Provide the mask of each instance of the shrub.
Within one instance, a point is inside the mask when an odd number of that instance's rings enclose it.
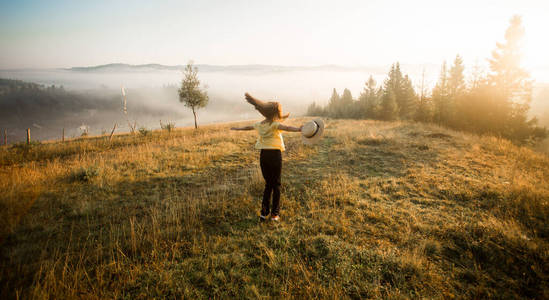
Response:
[[[169,132],[171,132],[174,128],[175,130],[175,123],[169,122],[166,124],[162,124],[161,122],[161,129],[166,130]]]
[[[90,181],[94,178],[98,176],[99,174],[100,169],[96,166],[91,166],[87,167],[82,167],[74,172],[71,177],[73,181],[89,182]]]
[[[152,134],[151,130],[148,129],[144,127],[140,127],[142,128],[139,128],[139,133],[143,136],[148,136]]]
[[[30,143],[24,142],[20,142],[16,143],[11,146],[12,148],[13,149],[17,151],[28,151],[30,148],[35,147],[41,145],[41,142],[39,141],[31,141]]]

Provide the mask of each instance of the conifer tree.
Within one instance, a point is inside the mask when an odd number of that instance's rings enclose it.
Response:
[[[316,102],[312,102],[308,107],[306,115],[309,116],[322,116],[324,115],[324,111],[322,107],[322,106],[316,104]]]
[[[421,122],[431,122],[432,120],[432,110],[431,99],[425,96],[423,96],[419,98],[417,108],[414,114],[414,120]]]
[[[425,81],[425,68],[422,73],[422,77],[420,89],[420,93],[416,110],[414,114],[414,120],[421,122],[432,122],[432,111],[431,107],[432,107],[430,99],[426,96]]]
[[[340,97],[335,88],[334,88],[327,107],[327,114],[332,117],[338,117],[340,109]]]
[[[464,105],[463,101],[466,90],[465,79],[463,72],[464,70],[463,60],[459,54],[455,58],[453,64],[448,73],[448,101],[450,112],[451,117],[447,124],[455,128],[460,127],[463,120],[461,117],[463,110],[470,109]]]
[[[395,95],[392,89],[385,89],[384,92],[382,99],[380,110],[380,115],[381,119],[389,121],[396,120],[398,116],[398,108]]]
[[[353,118],[357,116],[354,112],[354,103],[351,92],[349,89],[345,88],[341,97],[340,102],[340,115],[337,117],[344,118]]]
[[[507,98],[515,94],[523,99],[520,100],[528,102],[530,94],[522,92],[530,92],[531,88],[531,81],[528,74],[520,65],[521,55],[520,48],[522,39],[524,35],[524,29],[522,25],[522,21],[520,16],[514,15],[511,20],[505,34],[505,43],[496,43],[496,48],[492,53],[492,57],[489,61],[491,70],[489,77],[491,84],[497,87],[500,92]]]
[[[395,100],[397,112],[397,116],[401,119],[411,119],[415,110],[416,102],[416,94],[413,88],[411,81],[407,75],[403,76],[401,71],[399,62],[392,65],[387,78],[384,83],[384,96],[387,92],[387,90],[391,90]]]
[[[487,79],[485,75],[485,71],[484,68],[477,62],[473,65],[472,70],[470,77],[468,81],[468,88],[471,90],[478,88],[483,84],[484,84]]]
[[[453,64],[448,73],[448,91],[450,98],[454,100],[462,95],[465,91],[465,84],[464,69],[463,60],[459,54],[457,54]]]
[[[434,109],[433,115],[434,121],[440,125],[447,125],[450,118],[450,111],[451,111],[449,99],[448,80],[448,74],[447,70],[446,61],[444,61],[441,67],[439,78],[433,90],[432,95],[433,99]]]
[[[378,106],[378,102],[379,96],[378,91],[376,88],[376,82],[370,74],[369,80],[365,84],[363,91],[360,96],[358,101],[359,105],[360,116],[363,118],[375,118],[376,108]]]
[[[413,115],[414,115],[417,104],[417,96],[408,75],[405,75],[402,81],[400,93],[399,98],[399,118],[405,120],[412,119]]]
[[[384,82],[383,95],[381,113],[384,116],[381,118],[388,119],[386,118],[393,113],[389,113],[392,109],[386,110],[394,105],[390,104],[390,106],[388,102],[392,102],[394,101],[396,113],[398,117],[399,111],[399,97],[401,96],[402,76],[399,63],[398,62],[392,65],[387,78]],[[391,115],[391,120],[396,119],[396,115],[394,118]]]
[[[512,139],[524,141],[529,135],[536,123],[535,119],[529,120],[527,115],[532,97],[532,81],[529,77],[529,74],[520,66],[521,55],[520,48],[522,39],[524,35],[524,30],[520,16],[515,15],[510,19],[510,24],[505,33],[505,43],[496,43],[496,48],[492,53],[492,57],[489,61],[490,65],[489,84],[495,88],[496,123],[504,135]]]

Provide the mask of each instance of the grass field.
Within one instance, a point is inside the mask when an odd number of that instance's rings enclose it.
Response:
[[[228,131],[233,124],[204,126],[198,130],[184,129],[115,136],[110,143],[107,137],[88,138],[69,142],[0,148],[0,298],[60,299],[65,298],[313,298],[511,298],[549,298],[549,157],[495,138],[478,137],[421,124],[368,121],[328,120],[325,137],[318,146],[303,146],[297,133],[285,133],[286,150],[283,159],[281,223],[259,224],[258,219],[263,184],[258,161],[259,154],[253,147],[256,133]],[[288,125],[300,125],[305,119],[287,120]]]

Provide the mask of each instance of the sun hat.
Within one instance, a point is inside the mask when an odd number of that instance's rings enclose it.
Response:
[[[283,115],[282,112],[282,107],[280,103],[275,101],[268,102],[262,101],[252,96],[245,92],[245,97],[248,103],[252,104],[264,117],[269,118],[275,118],[281,120],[288,118],[289,114]]]
[[[303,143],[306,144],[310,145],[315,143],[319,141],[320,140],[322,136],[324,131],[325,125],[322,119],[318,118],[315,119],[310,121],[304,124],[301,130]]]

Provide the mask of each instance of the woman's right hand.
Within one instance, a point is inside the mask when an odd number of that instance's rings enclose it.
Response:
[[[249,100],[254,100],[254,99],[250,94],[246,92],[245,95],[246,100],[251,101]]]

